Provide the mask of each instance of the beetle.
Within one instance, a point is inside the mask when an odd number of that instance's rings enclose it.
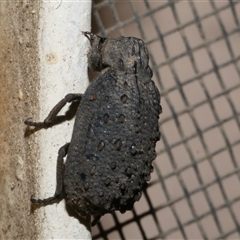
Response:
[[[95,225],[102,215],[118,210],[122,213],[133,208],[134,203],[140,199],[143,190],[147,187],[147,183],[150,179],[150,175],[153,170],[152,162],[156,157],[155,146],[160,137],[158,119],[162,109],[160,103],[160,94],[152,79],[152,71],[149,65],[149,56],[145,43],[140,39],[134,37],[104,38],[89,32],[82,32],[90,41],[91,46],[88,56],[88,66],[99,73],[88,87],[84,94],[67,94],[52,110],[43,122],[34,122],[29,119],[25,120],[25,125],[39,127],[46,127],[53,123],[57,115],[64,105],[77,100],[80,102],[77,111],[71,141],[59,149],[57,163],[57,184],[55,194],[51,197],[44,199],[31,198],[32,203],[37,204],[42,203],[46,204],[54,202],[65,194],[67,203],[81,216],[93,215],[94,219],[91,225]],[[66,162],[63,160],[67,155]]]

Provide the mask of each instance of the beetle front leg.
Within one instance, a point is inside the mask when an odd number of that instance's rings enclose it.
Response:
[[[41,203],[51,203],[57,200],[62,196],[63,192],[63,180],[64,162],[64,158],[67,154],[70,143],[67,143],[59,149],[58,153],[57,166],[57,175],[56,180],[57,178],[57,183],[56,190],[54,196],[44,199],[33,199],[35,198],[31,197],[31,202],[34,203],[40,204]]]
[[[70,102],[78,100],[80,101],[82,98],[83,94],[67,94],[64,99],[63,99],[55,105],[55,106],[50,112],[43,122],[35,122],[31,121],[28,119],[24,121],[25,124],[29,126],[41,127],[45,127],[49,125],[54,122],[55,119],[57,115],[60,111],[66,104],[66,103],[70,103]]]

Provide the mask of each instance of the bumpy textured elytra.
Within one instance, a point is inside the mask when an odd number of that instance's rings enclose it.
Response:
[[[145,45],[142,40],[132,37],[121,37],[117,39],[103,38],[88,32],[83,33],[90,40],[91,46],[88,56],[89,67],[100,72],[87,89],[84,94],[69,94],[54,108],[44,122],[36,123],[26,120],[25,123],[32,126],[45,126],[51,122],[66,102],[70,102],[79,99],[81,100],[76,114],[76,118],[71,141],[59,150],[58,165],[57,188],[55,195],[50,198],[42,200],[31,199],[35,203],[45,203],[53,201],[65,192],[68,204],[83,217],[90,214],[96,218],[94,225],[102,215],[118,210],[122,213],[132,209],[134,202],[139,200],[153,169],[152,162],[156,157],[155,146],[160,137],[158,121],[161,112],[160,95],[152,79],[152,71],[149,66],[149,56]],[[63,164],[63,158],[67,154],[66,164]]]

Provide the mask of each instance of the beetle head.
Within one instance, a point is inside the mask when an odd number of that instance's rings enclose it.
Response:
[[[151,76],[153,75],[148,65],[149,58],[147,49],[145,43],[140,39],[132,37],[120,37],[116,39],[108,38],[104,38],[96,35],[89,32],[82,32],[89,40],[91,44],[91,49],[88,55],[88,59],[89,65],[94,71],[99,71],[107,67],[112,67],[119,70],[129,73],[138,74],[136,73],[143,72]]]

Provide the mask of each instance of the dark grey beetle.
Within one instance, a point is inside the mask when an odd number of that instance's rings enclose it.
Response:
[[[33,122],[26,119],[25,124],[38,127],[45,127],[52,123],[58,113],[66,103],[78,100],[80,101],[77,113],[71,141],[59,149],[57,164],[57,186],[54,196],[46,199],[30,199],[34,203],[50,203],[60,198],[65,194],[67,202],[77,213],[84,217],[90,214],[94,216],[93,225],[99,220],[102,215],[118,210],[122,213],[133,208],[133,204],[141,198],[142,190],[146,187],[153,169],[152,162],[156,157],[155,146],[160,137],[158,121],[161,111],[159,91],[152,80],[152,71],[149,66],[149,56],[146,46],[142,40],[132,37],[122,37],[115,39],[101,37],[87,32],[82,32],[91,42],[91,48],[88,54],[89,67],[100,73],[89,86],[84,94],[69,94],[55,106],[43,122]],[[63,158],[68,155],[64,165]]]

